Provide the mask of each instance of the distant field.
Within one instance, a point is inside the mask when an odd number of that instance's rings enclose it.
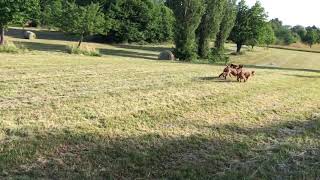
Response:
[[[308,45],[301,43],[294,43],[288,46],[284,46],[276,45],[272,46],[275,47],[287,48],[295,50],[300,50],[311,51],[320,52],[320,44],[316,44],[311,47],[311,49]]]
[[[320,54],[273,49],[265,50],[259,48],[242,56],[232,56],[232,62],[262,66],[250,68],[257,71],[257,75],[245,83],[237,83],[234,78],[226,81],[215,78],[223,70],[222,66],[156,61],[158,53],[171,46],[147,46],[90,44],[100,49],[104,57],[73,56],[65,53],[65,44],[73,43],[59,40],[36,40],[31,42],[17,38],[10,38],[33,50],[25,54],[0,54],[0,179],[98,179],[301,179],[315,179],[320,176]]]
[[[288,68],[305,69],[320,69],[320,53],[305,52],[288,50],[278,49],[271,48],[267,49],[261,47],[257,47],[252,51],[245,51],[245,55],[239,56],[231,56],[231,61],[235,63],[270,67]],[[233,46],[229,45],[229,48],[233,48]]]

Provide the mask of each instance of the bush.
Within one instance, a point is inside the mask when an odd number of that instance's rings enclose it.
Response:
[[[220,50],[220,51],[214,48],[211,51],[210,55],[209,53],[209,61],[210,63],[214,63],[221,62],[228,63],[230,59],[229,56],[224,53],[224,51]]]
[[[93,47],[83,45],[83,46],[78,47],[74,45],[72,45],[67,47],[67,52],[71,54],[76,54],[80,55],[93,56],[99,57],[101,56],[100,52]]]
[[[23,52],[27,51],[26,50],[22,45],[17,45],[12,42],[7,42],[3,45],[0,45],[0,52],[5,53],[11,53],[15,54]]]

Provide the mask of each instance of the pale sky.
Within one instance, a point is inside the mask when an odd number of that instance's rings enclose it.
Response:
[[[269,19],[278,18],[286,25],[293,25],[291,26],[297,25],[310,26],[315,25],[320,28],[320,0],[259,0],[262,4],[265,9],[268,13]],[[252,6],[257,0],[246,0],[248,5]]]

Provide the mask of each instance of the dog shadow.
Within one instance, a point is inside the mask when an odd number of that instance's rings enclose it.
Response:
[[[201,81],[199,82],[204,81],[210,81],[218,83],[237,83],[237,81],[233,79],[225,79],[218,77],[198,77],[200,78],[195,78],[196,81]]]

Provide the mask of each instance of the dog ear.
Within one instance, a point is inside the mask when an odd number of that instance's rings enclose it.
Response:
[[[255,75],[255,71],[252,71],[252,75]]]

